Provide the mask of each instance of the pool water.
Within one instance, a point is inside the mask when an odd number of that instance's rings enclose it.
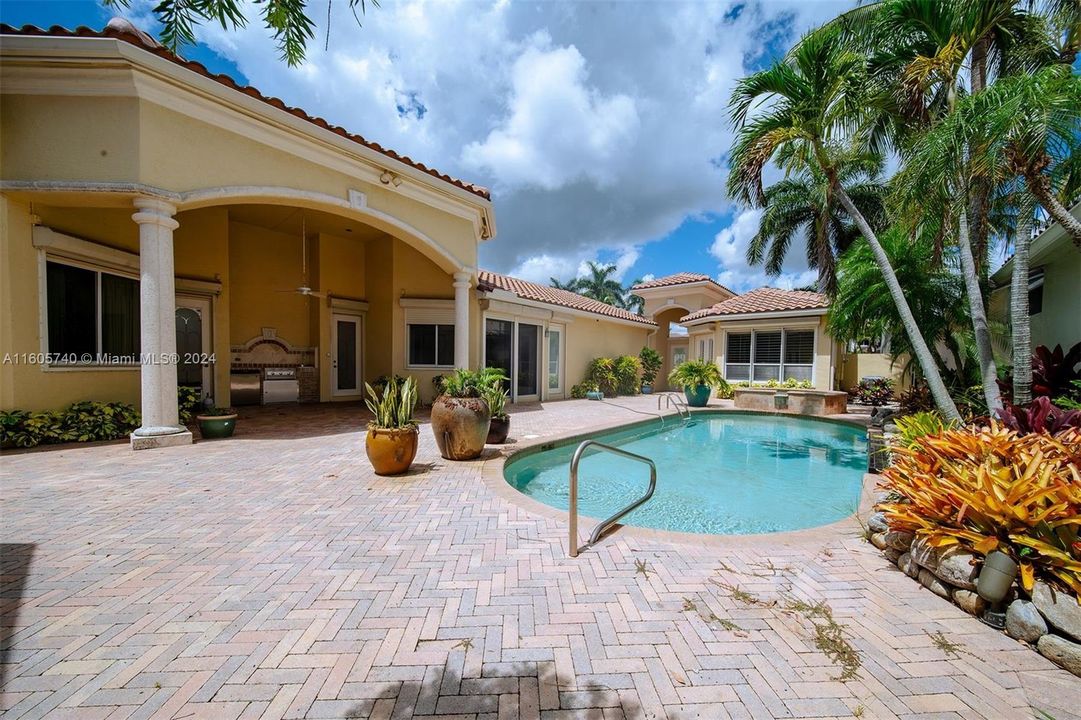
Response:
[[[698,413],[686,424],[675,418],[594,436],[594,440],[654,459],[657,467],[657,487],[651,500],[622,519],[625,525],[684,532],[714,534],[751,534],[800,529],[829,524],[856,511],[867,463],[865,430],[845,424],[790,416],[731,413]],[[642,495],[648,487],[649,471],[646,464],[590,449],[579,464],[579,514],[604,519]],[[577,443],[512,458],[503,469],[506,480],[520,492],[544,504],[563,509],[568,507],[570,461]]]

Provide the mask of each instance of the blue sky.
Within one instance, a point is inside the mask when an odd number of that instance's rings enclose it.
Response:
[[[624,281],[682,271],[706,272],[739,291],[770,283],[797,287],[814,279],[798,249],[777,280],[747,266],[742,253],[757,228],[758,213],[734,206],[724,195],[724,157],[733,137],[724,110],[735,80],[780,56],[799,35],[852,3],[827,1],[551,3],[457,0],[439,3],[393,0],[367,12],[359,28],[343,2],[335,4],[329,51],[324,51],[322,24],[303,67],[286,68],[258,18],[236,33],[209,24],[199,29],[200,45],[182,49],[185,56],[316,114],[449,173],[493,188],[499,236],[482,247],[483,266],[540,281],[573,276],[589,259],[616,263]],[[113,13],[94,0],[2,0],[0,18],[5,23],[101,27]],[[157,32],[152,0],[134,0],[124,15],[152,35]],[[312,0],[313,15],[321,22],[321,0]]]

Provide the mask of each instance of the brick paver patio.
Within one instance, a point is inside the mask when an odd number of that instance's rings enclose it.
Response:
[[[441,460],[425,425],[416,468],[407,478],[378,478],[371,473],[362,448],[362,415],[355,406],[249,411],[235,439],[132,454],[123,443],[8,454],[2,459],[3,691],[4,718],[407,718],[770,718],[774,717],[979,718],[1074,717],[1081,705],[1081,681],[921,588],[860,540],[854,520],[801,534],[718,539],[688,545],[624,529],[574,560],[566,558],[565,520],[527,509],[493,484],[484,462],[451,463]],[[525,408],[515,414],[513,437],[522,443],[639,417],[616,405],[572,401]],[[842,665],[826,656],[832,628],[858,652],[857,678],[842,682]],[[647,413],[656,401],[638,397],[617,403]],[[801,604],[827,602],[837,625]]]

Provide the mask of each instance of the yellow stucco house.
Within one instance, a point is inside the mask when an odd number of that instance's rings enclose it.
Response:
[[[634,292],[644,299],[644,315],[657,323],[657,331],[651,342],[663,358],[662,380],[672,368],[684,360],[712,360],[730,383],[764,383],[792,379],[811,382],[817,391],[850,390],[863,378],[874,376],[889,377],[901,383],[901,366],[884,353],[860,351],[832,338],[825,329],[829,298],[820,293],[764,287],[738,295],[704,274],[682,272],[635,285]],[[674,335],[672,327],[684,328],[685,334]]]
[[[171,53],[124,21],[114,20],[102,31],[2,27],[0,31],[0,352],[0,409],[54,410],[78,400],[124,401],[139,404],[144,424],[131,439],[136,448],[192,441],[178,421],[177,386],[190,385],[219,406],[269,399],[331,402],[361,399],[364,381],[391,374],[416,376],[425,401],[433,396],[432,378],[456,367],[500,366],[508,370],[514,400],[561,399],[595,356],[637,353],[657,327],[652,320],[576,295],[477,269],[478,247],[497,235],[489,191],[439,172]]]
[[[1032,347],[1044,345],[1050,348],[1061,345],[1065,351],[1081,341],[1081,252],[1059,222],[1051,222],[1032,239],[1029,250],[1029,275],[1028,288]],[[992,318],[1006,323],[1010,315],[1011,284],[1013,269],[1013,257],[992,275],[993,287],[989,311]],[[1081,219],[1081,201],[1076,201],[1070,211],[1073,216]]]

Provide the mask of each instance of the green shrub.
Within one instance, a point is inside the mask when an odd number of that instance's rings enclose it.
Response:
[[[593,383],[607,396],[613,396],[617,394],[618,378],[616,372],[616,361],[611,358],[595,358],[588,367],[585,381]]]
[[[42,444],[53,444],[67,442],[86,442],[123,438],[140,426],[140,416],[133,406],[122,403],[106,403],[86,401],[73,404],[63,411],[26,412],[17,410],[0,413],[0,446],[33,447]]]
[[[651,385],[654,383],[663,363],[661,355],[654,349],[647,347],[643,347],[639,354],[639,360],[641,364],[642,374],[642,384]]]
[[[588,392],[600,390],[595,383],[587,379],[571,387],[571,397],[577,399],[585,399]]]
[[[934,410],[919,412],[898,418],[894,422],[898,429],[897,443],[902,447],[909,448],[915,447],[921,438],[931,435],[938,435],[947,430],[954,429],[955,423],[945,420]]]
[[[198,405],[200,405],[199,392],[197,388],[185,386],[180,386],[178,389],[178,402],[179,420],[182,425],[188,425],[192,420]]]
[[[641,361],[635,356],[625,355],[614,359],[614,371],[616,378],[616,390],[619,395],[634,395],[638,393],[640,388],[640,377],[642,369]]]

